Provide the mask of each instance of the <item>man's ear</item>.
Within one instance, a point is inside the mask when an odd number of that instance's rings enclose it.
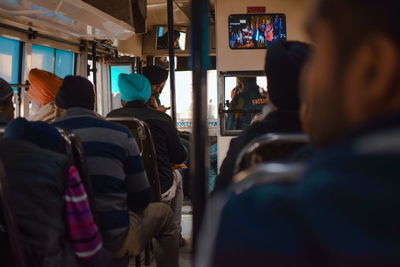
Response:
[[[346,108],[350,119],[357,123],[368,118],[370,119],[376,116],[388,105],[389,98],[393,91],[392,87],[397,75],[399,65],[398,61],[399,57],[398,49],[395,43],[386,37],[381,35],[376,35],[365,41],[355,53],[351,63],[345,71],[346,83],[346,90],[344,98]]]

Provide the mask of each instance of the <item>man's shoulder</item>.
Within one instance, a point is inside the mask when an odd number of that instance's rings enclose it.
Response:
[[[69,161],[68,157],[60,153],[54,152],[47,149],[40,148],[40,147],[32,143],[23,140],[17,139],[5,139],[0,141],[0,154],[4,161],[5,160],[16,161],[15,164],[26,164],[35,162],[38,164],[42,164],[48,166],[51,162],[62,166],[68,163]]]
[[[82,116],[78,117],[69,117],[71,118],[66,117],[52,124],[57,127],[63,127],[74,130],[77,129],[109,129],[125,133],[130,136],[132,135],[128,128],[124,126],[114,122],[108,121],[105,119],[100,117],[86,116]]]

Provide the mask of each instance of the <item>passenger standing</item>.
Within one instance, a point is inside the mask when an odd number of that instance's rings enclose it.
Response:
[[[67,76],[64,81],[56,98],[56,105],[61,109],[66,110],[64,116],[57,121],[54,125],[71,130],[81,138],[85,151],[93,185],[99,222],[104,241],[104,246],[114,253],[116,257],[133,256],[139,255],[146,245],[152,238],[156,238],[160,246],[156,251],[156,258],[158,266],[169,266],[174,267],[179,265],[178,260],[179,247],[176,229],[172,212],[169,206],[163,203],[157,203],[149,204],[150,198],[150,188],[136,142],[128,129],[120,125],[108,122],[94,112],[95,97],[93,86],[87,79],[77,76]]]
[[[318,153],[307,166],[304,174],[297,178],[274,179],[245,188],[234,188],[222,209],[222,216],[213,230],[215,236],[204,233],[208,240],[216,240],[212,245],[206,242],[199,246],[213,251],[208,260],[206,250],[199,252],[197,267],[228,266],[274,266],[400,266],[400,178],[400,78],[400,26],[400,5],[398,0],[365,1],[355,0],[319,0],[307,27],[316,47],[305,73],[304,86],[307,109],[306,126],[313,142],[319,149]],[[365,27],[365,21],[373,15],[376,23],[369,27]]]
[[[119,77],[119,85],[121,93],[123,108],[112,111],[107,117],[133,117],[146,122],[150,128],[154,143],[157,156],[158,169],[159,173],[162,196],[162,200],[170,204],[174,212],[175,221],[178,229],[178,233],[181,233],[181,212],[183,199],[182,178],[179,172],[172,169],[172,165],[180,164],[186,160],[186,152],[181,142],[176,128],[171,118],[166,113],[150,108],[146,105],[151,96],[151,85],[148,79],[140,74],[121,74]]]
[[[14,118],[14,110],[15,110],[12,98],[14,94],[12,89],[6,81],[1,78],[0,79],[0,127],[4,127],[8,122]]]
[[[265,73],[266,71],[268,82],[268,92],[270,100],[274,110],[270,113],[261,121],[252,125],[242,133],[239,137],[232,140],[226,157],[221,166],[220,172],[216,180],[216,191],[225,188],[230,184],[234,174],[233,173],[238,156],[242,149],[254,139],[266,133],[298,133],[302,131],[301,128],[299,112],[300,105],[299,94],[299,85],[300,73],[305,64],[310,52],[310,48],[306,44],[297,42],[287,42],[282,40],[278,40],[274,42],[266,56]]]
[[[34,121],[39,121],[52,122],[56,119],[57,115],[57,110],[54,103],[55,97],[63,81],[61,78],[52,73],[42,70],[36,69],[32,69],[29,73],[29,77],[30,87],[28,92],[28,96],[32,103],[32,107],[34,111],[34,114],[30,114],[29,120]]]

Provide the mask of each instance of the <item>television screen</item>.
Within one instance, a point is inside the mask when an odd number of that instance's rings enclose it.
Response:
[[[157,34],[156,32],[157,37],[156,46],[157,50],[161,50],[168,49],[168,35],[169,35],[167,26],[157,26]],[[187,29],[185,28],[176,28],[174,31],[174,45],[176,50],[186,50],[186,43]]]
[[[229,45],[231,49],[268,49],[274,40],[282,39],[287,40],[286,23],[286,16],[283,14],[243,14],[241,15],[231,15],[229,18]]]

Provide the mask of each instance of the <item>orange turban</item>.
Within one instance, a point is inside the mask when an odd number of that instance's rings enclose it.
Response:
[[[55,97],[63,81],[64,80],[52,73],[43,70],[37,69],[32,69],[29,73],[29,79],[30,83],[29,96],[32,100],[40,104],[45,105],[55,100]]]

